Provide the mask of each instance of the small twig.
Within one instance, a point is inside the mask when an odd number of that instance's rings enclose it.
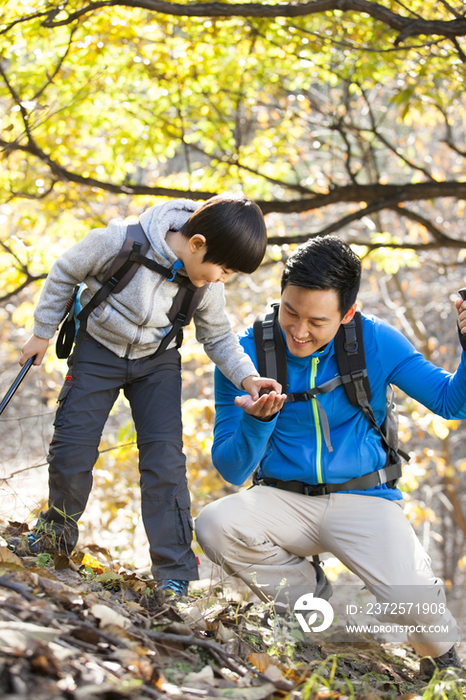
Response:
[[[101,630],[97,628],[97,627],[87,623],[81,623],[81,626],[98,634],[102,639],[110,644],[119,648],[127,648],[127,645],[116,638],[112,636],[107,634]]]
[[[189,636],[158,632],[145,631],[144,634],[155,641],[162,643],[176,643],[183,644],[187,646],[197,646],[204,648],[219,656],[224,664],[231,670],[241,676],[246,675],[250,670],[245,664],[241,668],[235,659],[221,647],[216,643],[210,640],[199,638],[193,635]],[[130,632],[139,636],[139,630],[129,629]],[[237,660],[242,664],[241,660]]]
[[[33,602],[37,602],[36,597],[31,594],[26,588],[20,585],[13,582],[8,578],[1,576],[0,579],[0,587],[6,588],[14,591],[22,596],[27,600]]]

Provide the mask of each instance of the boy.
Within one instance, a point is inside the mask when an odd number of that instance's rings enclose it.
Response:
[[[259,265],[266,251],[266,227],[260,208],[244,196],[226,195],[215,196],[201,206],[190,200],[171,201],[149,208],[139,219],[151,246],[146,256],[173,272],[169,278],[141,265],[127,285],[118,293],[112,293],[91,312],[86,324],[81,324],[65,382],[58,398],[59,406],[54,423],[55,429],[49,452],[49,507],[40,517],[33,532],[17,546],[16,552],[36,553],[57,548],[71,553],[78,539],[77,523],[86,506],[92,483],[92,470],[98,455],[98,446],[106,419],[122,387],[130,403],[137,434],[141,480],[142,515],[150,546],[153,576],[162,589],[184,596],[190,580],[198,579],[196,559],[191,549],[192,525],[182,442],[180,357],[173,338],[163,353],[155,352],[171,327],[168,315],[179,286],[174,273],[185,275],[196,289],[208,285],[194,314],[197,340],[202,343],[209,357],[238,388],[243,388],[256,401],[260,389],[277,389],[276,381],[260,378],[254,366],[237,341],[224,310],[223,284],[235,270],[251,274]],[[56,261],[48,276],[35,311],[33,335],[23,347],[20,364],[36,354],[35,365],[39,365],[62,317],[66,303],[76,284],[86,284],[80,300],[83,307],[100,288],[105,273],[125,241],[127,225],[121,220],[112,220],[106,229],[95,229]]]

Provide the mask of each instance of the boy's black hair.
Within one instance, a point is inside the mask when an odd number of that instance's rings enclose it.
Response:
[[[192,215],[181,230],[182,234],[188,238],[198,234],[203,235],[206,240],[207,251],[202,261],[224,266],[228,270],[238,271],[250,274],[258,268],[266,252],[267,240],[267,233],[265,223],[261,209],[253,201],[241,194],[227,194],[217,195],[208,200],[198,209]]]
[[[337,292],[339,300],[339,310],[343,318],[356,301],[357,295],[359,290],[361,274],[361,260],[343,240],[336,236],[317,236],[297,248],[287,262],[282,276],[281,285],[282,294],[288,284],[305,288],[325,290],[332,289]]]

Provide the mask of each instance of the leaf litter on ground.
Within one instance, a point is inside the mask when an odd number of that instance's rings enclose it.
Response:
[[[186,598],[168,598],[156,588],[156,583],[114,562],[107,551],[96,545],[78,550],[72,557],[43,555],[20,558],[7,548],[7,540],[0,537],[0,697],[9,696],[15,699],[117,700],[121,698],[163,698],[181,700],[208,700],[215,697],[236,700],[415,700],[423,697],[434,700],[463,698],[460,688],[445,677],[427,687],[416,678],[417,659],[408,647],[385,644],[361,636],[344,644],[303,639],[292,620],[273,618],[270,606],[230,600],[217,589],[193,591]],[[27,525],[15,523],[16,532],[28,532]],[[12,526],[2,529],[7,539]]]

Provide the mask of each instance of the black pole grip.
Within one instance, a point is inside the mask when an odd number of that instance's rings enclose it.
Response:
[[[23,366],[15,379],[8,390],[0,405],[0,414],[4,411],[7,405],[13,396],[22,381],[29,370],[33,363],[36,358],[36,354],[35,356],[30,357]]]
[[[464,351],[466,351],[466,334],[461,333],[460,329],[458,324],[458,334],[460,342],[461,345]],[[466,300],[466,288],[462,288],[458,290],[458,293],[461,297],[463,301]]]

